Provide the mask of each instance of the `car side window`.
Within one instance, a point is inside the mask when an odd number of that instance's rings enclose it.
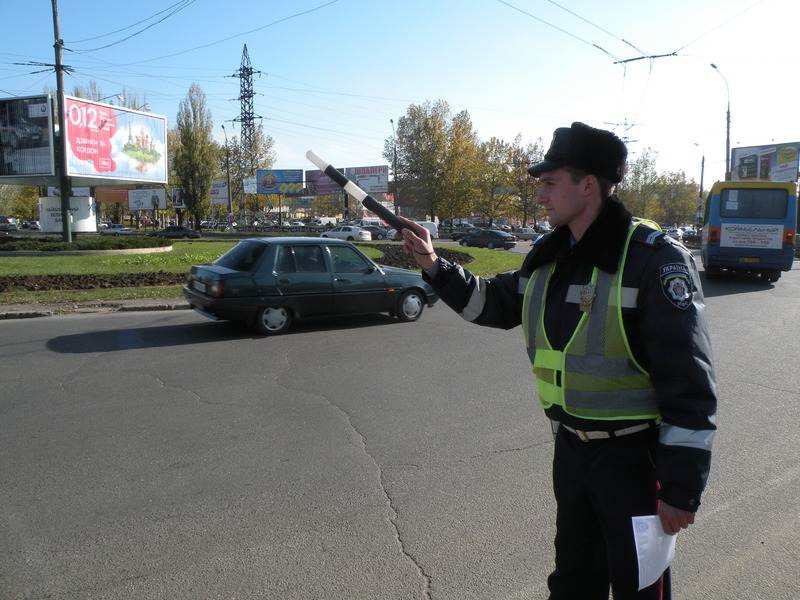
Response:
[[[293,246],[293,248],[298,272],[315,273],[322,273],[326,272],[326,267],[323,256],[321,247],[316,245]]]
[[[276,264],[276,272],[280,274],[291,273],[296,272],[295,261],[291,246],[284,246],[282,245],[278,247],[278,254]]]
[[[333,261],[334,273],[353,273],[364,272],[368,269],[369,265],[354,249],[346,246],[331,246],[329,247]]]

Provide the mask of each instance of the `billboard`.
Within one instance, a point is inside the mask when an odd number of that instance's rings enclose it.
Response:
[[[0,99],[0,178],[7,177],[54,175],[53,130],[51,99],[47,94],[37,96]]]
[[[735,181],[758,180],[797,182],[800,152],[800,141],[795,143],[773,144],[767,145],[736,148],[732,149],[731,166],[731,178]]]
[[[335,182],[320,170],[305,170],[306,186],[309,194],[318,195],[342,194],[342,188]]]
[[[166,209],[166,191],[162,188],[155,188],[151,189],[128,190],[128,200],[129,210],[143,210]]]
[[[166,117],[137,111],[117,106],[65,96],[67,156],[68,163],[67,172],[71,176],[155,183],[167,183]]]
[[[173,209],[184,209],[186,208],[183,197],[183,188],[176,188],[171,188],[171,205]]]
[[[90,187],[73,187],[71,191],[73,196],[79,197],[82,196],[91,196],[91,191]],[[60,197],[60,190],[58,187],[48,186],[47,189],[47,197]]]
[[[228,205],[228,188],[227,181],[223,180],[212,181],[210,193],[210,201],[212,205]]]
[[[94,198],[88,197],[70,197],[69,202],[69,210],[72,217],[71,230],[75,232],[96,232],[97,228],[96,215],[96,204]],[[39,198],[39,220],[42,232],[62,233],[62,218],[61,199],[56,197]]]
[[[345,173],[346,177],[357,184],[363,190],[368,193],[383,193],[388,191],[388,165],[381,165],[379,166],[355,167],[346,168]]]
[[[302,193],[303,187],[303,170],[299,169],[267,170],[258,168],[256,172],[257,194],[273,194],[296,195]]]

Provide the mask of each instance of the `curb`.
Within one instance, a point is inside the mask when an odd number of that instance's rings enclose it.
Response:
[[[23,319],[43,317],[60,316],[68,314],[80,314],[122,312],[170,311],[175,310],[190,310],[190,305],[185,302],[165,302],[157,304],[132,304],[128,305],[106,304],[97,304],[88,306],[70,305],[70,310],[47,309],[37,310],[10,310],[4,311],[0,308],[0,320]]]

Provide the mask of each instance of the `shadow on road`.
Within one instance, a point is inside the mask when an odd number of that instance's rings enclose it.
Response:
[[[271,339],[247,328],[242,324],[227,322],[202,321],[177,325],[141,327],[88,332],[56,337],[48,341],[46,345],[49,350],[65,354],[75,354],[105,352],[197,344],[249,339]],[[279,337],[295,335],[316,331],[327,331],[358,328],[389,324],[398,322],[387,315],[372,315],[322,319],[310,319],[296,322],[288,332]]]
[[[773,289],[776,284],[764,281],[756,275],[723,273],[711,279],[707,277],[705,271],[700,272],[703,293],[705,298],[763,291]]]

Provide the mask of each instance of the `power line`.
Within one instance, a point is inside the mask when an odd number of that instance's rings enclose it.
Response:
[[[570,37],[585,44],[597,49],[611,57],[616,58],[612,54],[597,44],[588,41],[535,15],[507,2],[506,0],[496,0],[500,3],[527,16]]]
[[[180,55],[219,44],[235,38],[251,34],[294,18],[314,12],[338,2],[340,0],[330,0],[330,1],[307,10],[296,13],[276,20],[254,29],[234,34],[225,38],[176,52],[129,63],[117,64],[114,66],[128,66],[141,64]]]
[[[647,54],[638,48],[630,42],[620,37],[599,25],[587,19],[575,12],[552,0],[546,0],[561,9],[612,37],[633,48],[643,54]]]
[[[169,13],[160,19],[133,33],[121,39],[99,47],[83,50],[69,50],[80,54],[92,52],[108,48],[124,42],[138,35],[171,17],[194,3],[197,0],[181,0],[180,6],[174,9]]]
[[[186,1],[187,0],[179,0],[179,1],[143,19],[125,27],[99,35],[79,40],[69,41],[65,42],[65,44],[76,44],[91,41],[112,35],[130,29],[155,17],[165,12]]]
[[[726,25],[746,12],[747,12],[759,4],[763,3],[766,0],[757,0],[757,1],[743,10],[735,14],[725,21],[703,33],[699,36],[677,49],[675,53],[679,52],[690,45],[695,43],[700,39],[722,27]]]

